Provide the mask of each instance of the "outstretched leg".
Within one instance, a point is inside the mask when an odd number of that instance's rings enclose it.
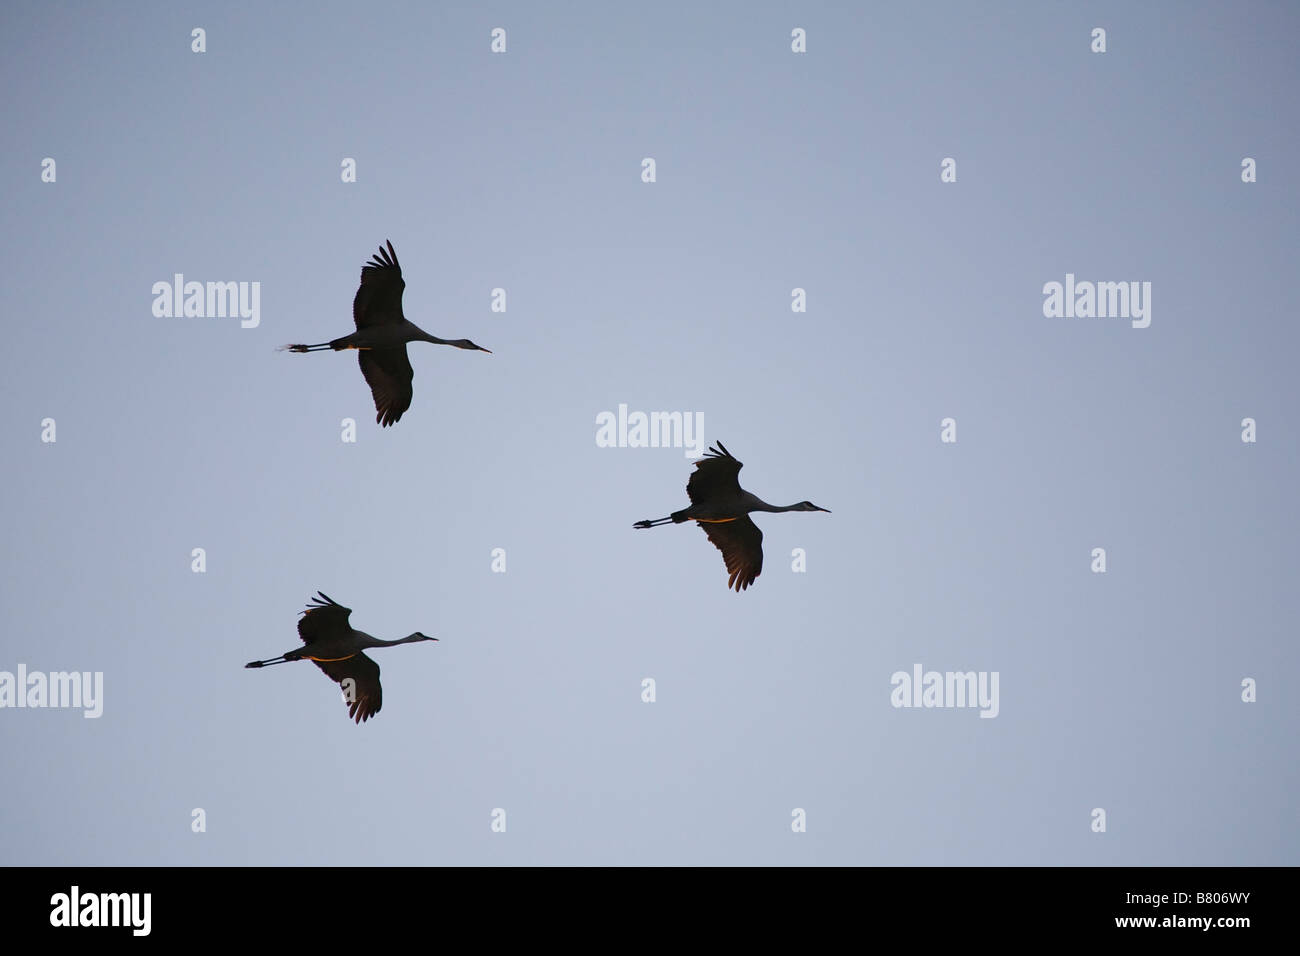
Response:
[[[275,664],[289,662],[288,658],[282,656],[278,658],[259,661],[253,661],[246,664],[244,668],[259,668]]]
[[[301,353],[331,349],[333,346],[329,343],[322,343],[313,345],[301,344],[292,344],[281,346],[278,350],[287,350]]]
[[[669,523],[673,523],[674,520],[671,516],[655,520],[643,520],[634,524],[633,527],[639,529],[649,528]]]

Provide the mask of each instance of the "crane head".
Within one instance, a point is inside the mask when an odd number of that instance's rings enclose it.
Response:
[[[477,345],[468,339],[453,340],[446,343],[465,350],[477,350],[486,352],[492,354],[490,350]]]
[[[829,509],[826,509],[819,507],[808,501],[802,501],[796,508],[801,511],[813,511],[830,513]]]
[[[425,635],[420,632],[416,632],[410,636],[416,640],[431,641],[437,641],[438,638]]]

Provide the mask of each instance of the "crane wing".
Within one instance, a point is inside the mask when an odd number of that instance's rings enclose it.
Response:
[[[398,421],[411,404],[413,393],[413,370],[408,358],[405,344],[394,348],[358,350],[360,368],[371,390],[377,412],[376,421],[386,427]]]
[[[738,472],[744,465],[735,459],[719,441],[716,448],[711,447],[703,458],[695,463],[695,470],[688,479],[687,494],[693,504],[705,503],[712,497],[739,497],[741,491],[738,481]]]
[[[319,597],[313,597],[310,604],[303,612],[298,624],[300,639],[308,645],[320,640],[351,632],[349,621],[351,610],[336,603],[322,592],[318,592]]]
[[[761,572],[763,559],[761,531],[746,514],[733,520],[718,522],[703,521],[699,522],[710,540],[722,553],[729,576],[728,587],[740,592],[750,586]]]
[[[381,710],[382,698],[379,666],[361,651],[350,658],[332,661],[313,661],[323,672],[343,688],[350,715],[357,724],[367,720]]]
[[[355,323],[358,330],[381,325],[398,323],[403,320],[402,299],[405,283],[401,276],[401,270],[391,243],[387,241],[387,248],[381,247],[378,253],[362,268],[360,285],[354,298],[353,310]]]

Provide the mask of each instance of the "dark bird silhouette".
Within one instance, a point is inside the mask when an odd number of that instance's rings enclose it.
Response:
[[[357,349],[361,370],[371,389],[377,411],[376,422],[386,427],[398,421],[411,404],[413,372],[406,351],[407,343],[421,341],[492,353],[467,339],[447,340],[430,335],[405,318],[402,309],[402,299],[405,283],[391,241],[361,269],[361,282],[354,299],[353,312],[357,331],[326,343],[285,345],[281,349],[298,352]]]
[[[743,466],[719,441],[716,448],[710,448],[705,457],[695,463],[695,470],[688,479],[687,493],[692,505],[661,519],[638,521],[633,528],[649,528],[668,523],[680,523],[690,520],[697,521],[713,544],[721,551],[729,575],[728,586],[739,592],[752,584],[762,569],[762,532],[747,515],[751,512],[829,511],[806,501],[786,506],[770,505],[739,486],[738,473]]]
[[[287,652],[277,658],[246,663],[245,668],[256,668],[299,660],[311,660],[328,676],[343,688],[351,717],[358,723],[369,719],[382,708],[382,692],[379,666],[363,653],[363,649],[392,646],[414,642],[439,640],[416,632],[400,640],[386,641],[352,628],[348,622],[352,610],[336,603],[321,592],[313,599],[298,622],[298,632],[304,646]]]

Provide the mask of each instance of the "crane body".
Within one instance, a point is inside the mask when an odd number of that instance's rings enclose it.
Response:
[[[644,529],[671,523],[697,522],[712,542],[722,553],[729,576],[728,586],[739,592],[748,588],[762,571],[762,532],[747,515],[754,512],[781,513],[795,511],[830,512],[807,501],[785,506],[771,505],[739,486],[738,474],[743,465],[718,441],[716,448],[710,447],[704,458],[697,462],[687,485],[687,492],[692,504],[662,519],[636,521],[633,528]]]
[[[367,720],[381,709],[382,691],[379,666],[362,652],[366,649],[393,646],[409,643],[439,640],[417,632],[400,639],[389,641],[380,639],[351,627],[349,621],[351,610],[336,603],[321,591],[304,610],[297,625],[303,646],[288,651],[276,658],[246,663],[245,668],[257,668],[302,660],[311,660],[330,678],[344,687],[350,715],[358,723]]]
[[[376,422],[386,427],[397,422],[409,407],[413,396],[413,372],[406,350],[406,344],[421,341],[464,349],[491,352],[467,339],[442,339],[426,332],[404,317],[401,298],[406,284],[390,240],[362,269],[361,282],[354,299],[353,307],[355,332],[324,343],[286,345],[280,349],[302,353],[332,350],[357,350],[361,370],[372,391],[377,413]]]

